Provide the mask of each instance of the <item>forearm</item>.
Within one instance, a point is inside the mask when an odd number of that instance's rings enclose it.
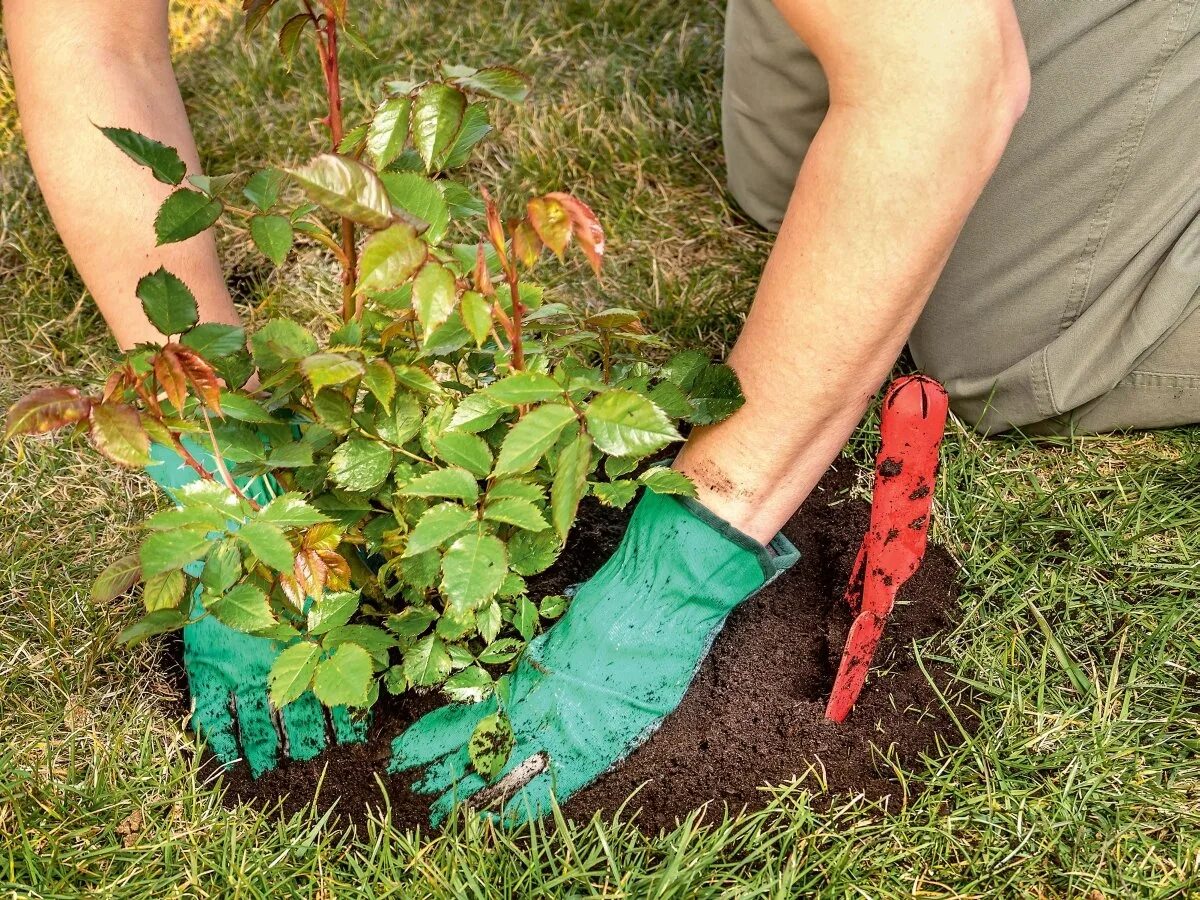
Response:
[[[211,232],[180,243],[156,248],[153,224],[159,205],[170,190],[114,147],[93,125],[112,125],[134,129],[178,149],[190,172],[200,171],[199,159],[170,61],[165,0],[128,0],[119,4],[106,0],[4,0],[4,18],[24,136],[39,186],[69,255],[122,348],[161,337],[144,317],[134,291],[139,278],[162,265],[184,280],[195,293],[203,320],[236,323],[239,318],[228,295]]]
[[[721,425],[695,430],[676,465],[695,479],[704,505],[762,541],[774,535],[811,490],[845,442],[895,360],[938,277],[964,221],[997,162],[1014,117],[1006,114],[973,118],[968,111],[956,111],[954,99],[903,91],[889,98],[882,89],[877,103],[847,90],[833,94],[832,106],[806,157],[744,329],[730,357],[748,400],[741,411]]]

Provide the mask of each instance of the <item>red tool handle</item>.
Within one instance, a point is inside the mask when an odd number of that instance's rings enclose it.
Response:
[[[940,445],[948,412],[948,395],[938,382],[921,374],[896,379],[886,393],[881,412],[881,447],[877,456],[870,525],[859,550],[845,597],[854,618],[826,712],[826,718],[841,723],[850,712],[861,691],[899,589],[918,568],[925,552]]]

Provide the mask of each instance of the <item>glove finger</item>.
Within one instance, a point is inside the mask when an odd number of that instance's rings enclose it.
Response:
[[[189,687],[193,695],[193,710],[190,719],[190,726],[203,740],[223,765],[229,766],[236,762],[240,757],[231,705],[232,696],[229,690],[220,683],[200,678],[192,678]]]
[[[371,711],[361,715],[352,715],[349,709],[343,705],[330,709],[330,719],[337,744],[352,744],[365,742],[372,717]]]
[[[497,704],[495,697],[475,704],[450,704],[428,713],[393,740],[392,755],[387,771],[392,774],[429,764],[466,745],[478,721],[496,710]]]
[[[324,707],[312,692],[306,692],[298,698],[282,708],[281,716],[286,742],[285,751],[287,756],[297,761],[306,761],[314,758],[322,752],[328,745]]]
[[[265,690],[251,690],[236,693],[236,711],[243,754],[254,778],[275,767],[278,761],[279,737]]]

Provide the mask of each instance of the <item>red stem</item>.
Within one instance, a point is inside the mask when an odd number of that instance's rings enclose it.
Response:
[[[522,339],[522,327],[523,305],[520,300],[517,280],[515,270],[507,276],[512,304],[512,330],[511,334],[512,352],[512,366],[514,370],[519,371],[524,369],[525,363]]]

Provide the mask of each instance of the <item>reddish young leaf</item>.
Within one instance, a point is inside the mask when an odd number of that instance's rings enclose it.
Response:
[[[473,276],[473,282],[476,291],[485,297],[490,297],[494,295],[495,289],[487,265],[484,245],[481,241],[477,246],[476,261]]]
[[[510,220],[509,229],[512,236],[513,255],[527,268],[531,268],[536,262],[542,248],[542,241],[528,220]]]
[[[178,360],[188,380],[196,393],[207,407],[220,414],[220,385],[218,377],[212,366],[199,354],[190,348],[179,344],[171,344],[169,347]]]
[[[561,192],[553,192],[544,196],[560,203],[570,219],[572,230],[598,278],[605,249],[605,235],[597,217],[588,205],[568,194]]]
[[[91,400],[81,395],[77,389],[65,387],[49,387],[33,391],[14,403],[8,411],[3,437],[5,441],[17,434],[42,434],[88,418],[91,407]]]
[[[561,260],[564,252],[572,237],[572,226],[565,208],[561,202],[548,195],[544,197],[531,199],[527,205],[528,221],[536,235]]]
[[[123,402],[93,405],[90,420],[90,436],[94,445],[105,456],[116,463],[133,468],[141,468],[149,463],[149,436],[143,427],[137,410]]]
[[[177,412],[181,412],[186,401],[187,389],[187,377],[179,358],[171,349],[177,345],[167,344],[156,353],[153,359],[153,370],[160,387],[166,394],[168,399]]]
[[[506,271],[510,271],[510,265],[507,254],[505,236],[497,205],[486,188],[481,188],[481,194],[485,204],[486,220],[489,238],[495,249],[502,266]]]

